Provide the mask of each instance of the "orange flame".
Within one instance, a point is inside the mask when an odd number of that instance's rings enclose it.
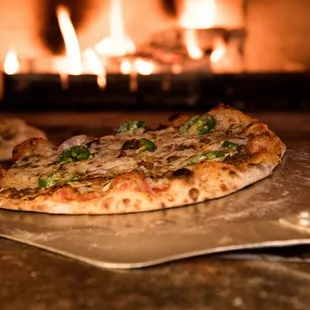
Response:
[[[126,75],[130,74],[130,73],[132,70],[132,64],[130,60],[126,59],[122,60],[120,67],[120,70],[122,74]]]
[[[183,13],[181,16],[180,23],[184,28],[189,29],[205,29],[209,28],[213,26],[215,22],[216,13],[216,9],[215,0],[184,0]]]
[[[15,49],[10,49],[7,54],[5,58],[4,65],[4,72],[9,75],[11,75],[15,74],[19,71],[20,67],[20,66]]]
[[[154,71],[154,65],[152,61],[145,60],[140,58],[137,58],[135,62],[136,71],[141,75],[151,75]]]
[[[73,25],[70,18],[70,14],[67,8],[63,6],[58,6],[56,12],[60,29],[65,43],[67,59],[66,60],[66,68],[61,68],[67,73],[74,75],[78,75],[82,73],[81,55],[80,50],[79,44]]]
[[[204,54],[203,51],[198,45],[196,34],[194,29],[186,29],[185,32],[185,42],[188,54],[190,57],[191,58],[197,60],[203,58]]]
[[[209,28],[213,26],[215,21],[216,7],[214,0],[184,0],[183,12],[180,19],[180,24],[185,30],[185,43],[187,50],[189,56],[193,59],[197,60],[203,58],[204,54],[201,48],[199,47],[194,29],[204,29]]]
[[[219,41],[215,42],[215,48],[210,56],[210,59],[211,63],[215,64],[219,62],[224,56],[226,53],[227,49],[225,44],[226,43],[222,41],[224,40],[217,40]]]
[[[122,74],[131,74],[131,73],[143,75],[151,75],[154,71],[155,69],[154,64],[152,61],[143,59],[142,58],[138,58],[136,59],[131,61],[127,59],[124,59],[121,61],[120,70]]]
[[[101,63],[99,58],[95,52],[91,49],[87,49],[84,53],[85,58],[91,72],[92,73],[96,75],[97,75],[97,81],[98,85],[100,88],[104,88],[106,85],[106,72],[102,64]]]
[[[108,56],[123,56],[135,52],[135,46],[132,40],[126,36],[124,28],[122,12],[121,5],[122,7],[121,0],[112,0],[111,4],[110,23],[110,37],[107,37],[95,45],[96,51],[100,54]]]

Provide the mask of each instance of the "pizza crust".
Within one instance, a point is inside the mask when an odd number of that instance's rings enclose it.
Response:
[[[38,137],[42,138],[46,138],[44,132],[34,127],[30,126],[20,119],[16,118],[5,118],[0,120],[0,161],[10,160],[12,156],[12,151],[15,146],[24,141],[30,138]]]
[[[113,214],[141,212],[182,206],[225,196],[234,192],[250,184],[260,180],[271,174],[272,170],[272,166],[262,165],[256,165],[240,171],[229,165],[221,163],[205,163],[197,166],[191,178],[187,179],[178,178],[171,181],[169,186],[166,190],[159,193],[151,193],[144,189],[139,192],[135,192],[130,189],[126,190],[119,189],[111,191],[103,197],[99,197],[88,199],[83,201],[83,197],[75,196],[73,200],[65,201],[64,196],[69,196],[71,190],[65,191],[62,189],[50,196],[39,196],[32,200],[13,200],[0,197],[0,204],[7,209],[50,213],[57,214]]]
[[[16,179],[16,171],[12,170],[5,173],[1,181],[2,189],[0,193],[0,207],[13,210],[31,211],[58,214],[117,214],[149,211],[183,206],[225,196],[237,191],[270,175],[275,167],[280,163],[286,147],[277,136],[264,124],[250,118],[239,111],[221,105],[209,111],[216,121],[216,131],[227,130],[239,132],[232,134],[241,139],[246,139],[247,143],[243,147],[243,151],[235,155],[230,156],[227,161],[212,161],[206,160],[192,166],[167,166],[164,174],[157,176],[149,175],[147,169],[132,169],[129,164],[128,169],[107,180],[104,171],[102,176],[88,182],[92,190],[88,191],[85,182],[56,185],[46,189],[35,189],[31,195],[23,194],[16,198],[13,191],[6,195],[5,190],[9,191],[8,184]],[[26,147],[28,154],[38,149],[39,142]],[[164,140],[164,134],[173,130],[166,130],[162,137],[157,137],[158,141]],[[128,137],[124,136],[118,138],[125,142]],[[156,163],[155,153],[152,158],[154,167]],[[118,149],[118,144],[113,144],[113,148]],[[115,136],[108,141],[116,141]],[[212,140],[210,148],[215,148]],[[23,159],[23,154],[17,161]],[[26,149],[24,144],[22,150]],[[110,146],[107,142],[106,147]]]

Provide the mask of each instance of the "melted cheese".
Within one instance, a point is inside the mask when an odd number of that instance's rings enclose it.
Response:
[[[63,163],[59,164],[57,160],[59,152],[47,158],[37,156],[18,161],[8,172],[2,183],[3,188],[13,187],[18,189],[33,188],[38,188],[38,180],[40,176],[45,176],[57,172],[61,174],[63,179],[66,179],[73,175],[79,175],[82,181],[69,183],[74,187],[84,187],[85,192],[90,186],[93,191],[95,186],[94,182],[89,180],[98,177],[104,177],[107,181],[107,185],[115,176],[136,170],[143,170],[146,176],[151,178],[157,176],[161,176],[166,172],[171,170],[174,171],[185,166],[192,156],[211,151],[224,151],[232,155],[238,152],[232,148],[224,148],[220,145],[227,139],[240,145],[247,143],[247,139],[241,137],[233,133],[229,134],[223,131],[217,131],[200,136],[180,135],[179,130],[172,128],[168,128],[160,131],[152,131],[137,135],[131,135],[127,133],[102,137],[96,145],[89,147],[92,155],[88,160],[83,160],[71,163]],[[125,150],[126,156],[120,157],[120,153],[123,143],[130,139],[138,139],[142,137],[145,138],[156,144],[157,148],[154,152],[145,151],[140,153],[135,150]]]

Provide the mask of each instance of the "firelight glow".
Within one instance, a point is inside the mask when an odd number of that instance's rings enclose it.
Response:
[[[110,21],[110,36],[105,38],[101,41],[95,45],[95,49],[99,54],[109,56],[123,56],[127,54],[135,53],[135,46],[133,42],[125,33],[122,12],[122,5],[121,0],[111,0]]]
[[[153,73],[154,69],[154,64],[150,61],[149,61],[142,59],[138,58],[137,60],[136,58],[135,64],[136,70],[139,74],[144,75],[151,75]]]
[[[194,29],[186,29],[185,32],[185,42],[188,54],[192,59],[197,60],[203,58],[204,54],[201,48],[199,48],[195,31]]]
[[[122,74],[126,75],[130,74],[130,73],[132,70],[132,65],[131,61],[127,59],[123,59],[123,61],[122,61],[120,66],[120,70]]]
[[[216,11],[216,7],[215,0],[184,0],[183,9],[183,13],[181,14],[180,23],[181,26],[187,29],[204,29],[211,28],[215,23]]]
[[[70,18],[70,14],[67,8],[63,6],[58,6],[56,12],[60,29],[63,37],[66,49],[66,56],[67,54],[66,63],[66,68],[62,68],[65,72],[73,75],[80,75],[82,72],[81,56],[79,43],[72,23]]]
[[[98,85],[100,88],[104,88],[106,85],[106,72],[102,64],[101,63],[99,58],[97,54],[91,49],[88,49],[84,51],[84,54],[86,62],[89,67],[89,69],[93,74],[97,75],[97,81]]]
[[[141,59],[143,58],[138,58],[136,59],[131,61],[127,59],[123,59],[121,63],[120,70],[122,74],[127,75],[134,73],[142,75],[151,75],[154,71],[154,65],[152,61]]]
[[[136,51],[135,45],[131,39],[126,35],[122,12],[122,0],[111,0],[110,19],[110,36],[105,38],[101,41],[95,45],[95,51],[100,55],[108,57],[121,57],[132,54]],[[152,61],[145,60],[140,58],[133,60],[123,58],[120,62],[120,70],[122,74],[134,74],[149,75],[153,73],[154,69],[154,65]]]
[[[197,40],[195,29],[205,29],[209,28],[213,26],[215,21],[216,7],[214,0],[184,0],[183,7],[183,12],[179,22],[182,27],[185,28],[185,43],[189,57],[196,60],[203,58],[204,54],[202,50],[199,46]]]
[[[20,67],[16,52],[14,49],[10,49],[7,54],[5,58],[4,65],[4,71],[6,74],[11,75],[16,74],[19,70]]]
[[[217,40],[219,41],[215,42],[215,48],[212,53],[210,57],[210,59],[211,63],[215,64],[219,62],[222,59],[226,52],[226,48],[225,43],[221,40]]]

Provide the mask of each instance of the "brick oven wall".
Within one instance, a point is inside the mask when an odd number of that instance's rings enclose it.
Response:
[[[309,68],[310,62],[310,41],[308,37],[310,30],[310,20],[308,16],[310,9],[310,0],[245,0],[246,15],[244,20],[240,10],[242,0],[236,0],[237,6],[230,6],[222,16],[223,23],[227,20],[226,16],[235,9],[234,14],[239,16],[234,20],[235,26],[244,22],[248,33],[245,49],[246,70],[251,71],[284,71],[301,70]],[[33,58],[48,52],[39,37],[39,10],[40,0],[11,0],[1,2],[0,37],[1,41],[0,50],[0,59],[3,60],[9,48],[14,47],[19,55]],[[163,14],[156,0],[143,1],[139,0],[131,0],[124,14],[125,23],[128,32],[136,42],[158,29],[166,29],[175,24],[174,20]],[[107,1],[88,0],[89,6],[89,17],[85,22],[85,27],[78,29],[82,47],[87,47],[108,34],[108,24]],[[227,4],[234,2],[226,0]],[[138,12],[138,16],[131,18]],[[150,11],[153,15],[150,19]],[[223,2],[224,0],[216,0]]]
[[[309,38],[310,30],[310,20],[309,16],[310,8],[310,0],[247,0],[246,8],[246,24],[248,35],[245,52],[246,60],[246,66],[248,70],[257,71],[284,71],[309,70],[310,66],[310,42]]]
[[[38,7],[40,0],[10,0],[8,1],[2,0],[0,8],[1,17],[0,22],[0,38],[1,42],[0,47],[0,58],[2,61],[9,48],[13,47],[19,51],[23,51],[24,54],[29,55],[36,55],[40,53],[42,47],[38,38],[36,30],[37,30],[37,23],[35,17],[37,14]]]

